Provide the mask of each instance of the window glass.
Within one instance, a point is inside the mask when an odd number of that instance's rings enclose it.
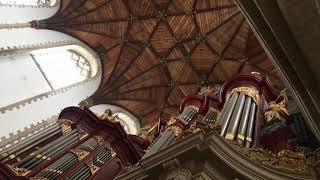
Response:
[[[49,48],[51,49],[41,50],[33,52],[33,56],[35,60],[39,65],[42,71],[46,77],[53,87],[55,89],[61,88],[87,79],[91,77],[91,70],[89,62],[82,56],[73,50],[69,50],[65,48]]]

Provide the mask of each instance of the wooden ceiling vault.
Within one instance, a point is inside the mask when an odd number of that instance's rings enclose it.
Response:
[[[282,84],[275,69],[266,55],[239,9],[232,0],[62,0],[62,6],[56,15],[51,18],[41,21],[41,24],[46,24],[46,28],[61,31],[81,40],[100,53],[103,67],[103,76],[100,86],[91,98],[95,104],[107,103],[117,105],[125,108],[141,119],[143,125],[156,123],[159,117],[166,119],[177,112],[178,107],[183,98],[187,95],[196,93],[200,86],[211,84],[221,84],[238,73],[256,71],[268,75],[276,87],[281,88]]]

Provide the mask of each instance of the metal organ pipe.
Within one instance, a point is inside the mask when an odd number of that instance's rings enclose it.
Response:
[[[42,157],[45,156],[50,158],[53,155],[64,149],[70,145],[76,142],[77,138],[77,136],[71,136],[71,138],[67,140],[70,140],[64,143],[59,144],[60,146],[53,148],[55,149],[50,149],[42,154],[41,153]],[[38,159],[35,163],[34,161],[30,166],[27,166],[27,169],[32,169],[41,163],[45,161],[45,159],[39,158]]]
[[[252,101],[250,96],[249,98],[247,95],[246,100],[243,110],[241,118],[239,127],[238,129],[237,142],[242,145],[244,144],[245,140],[246,133],[248,122],[250,111]]]
[[[34,135],[27,138],[16,144],[18,145],[14,146],[13,146],[6,149],[1,152],[0,153],[3,157],[7,157],[3,159],[2,162],[4,162],[15,157],[29,149],[46,140],[60,133],[61,133],[61,129],[57,123],[54,123],[54,124],[48,127],[48,129],[44,129],[35,134]],[[13,157],[10,156],[14,155],[13,156]]]
[[[254,129],[256,118],[256,102],[252,98],[245,93],[241,92],[234,92],[231,97],[229,101],[225,104],[219,119],[218,121],[221,125],[221,131],[220,135],[230,140],[236,140],[240,144],[244,145],[251,148],[254,137]]]
[[[256,111],[256,105],[257,104],[253,103],[252,102],[250,110],[250,114],[249,119],[248,126],[246,134],[245,145],[247,147],[251,147],[253,140],[254,127],[255,123]]]
[[[235,137],[238,130],[238,126],[240,122],[241,112],[242,114],[242,109],[243,109],[246,97],[245,94],[240,93],[239,97],[237,101],[237,103],[234,109],[232,116],[230,120],[230,125],[229,123],[228,127],[225,139],[234,140]]]
[[[67,145],[71,143],[73,138],[74,139],[79,135],[75,132],[77,132],[77,130],[73,130],[66,135],[61,137],[57,140],[59,142],[54,145],[51,143],[45,146],[39,150],[35,152],[33,153],[35,154],[30,155],[21,161],[17,163],[17,167],[22,168],[30,169],[34,167],[44,161],[46,159],[40,158],[45,156],[48,158],[52,151],[57,152],[53,150],[58,149],[65,146],[61,146],[66,143],[67,143]],[[36,157],[39,156],[41,157]]]
[[[226,103],[228,103],[226,107],[225,107],[226,109],[224,113],[221,118],[220,123],[221,121],[221,131],[220,135],[223,136],[225,136],[226,131],[230,120],[230,118],[232,114],[234,108],[236,104],[238,97],[239,94],[237,93],[233,93],[231,99]]]

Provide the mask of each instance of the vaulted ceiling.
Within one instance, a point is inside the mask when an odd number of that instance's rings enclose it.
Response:
[[[193,94],[203,85],[221,84],[236,74],[243,72],[249,72],[256,71],[268,75],[277,88],[282,88],[282,83],[278,77],[276,71],[238,8],[232,0],[62,0],[62,6],[54,17],[41,21],[40,24],[45,24],[46,28],[61,31],[82,40],[99,53],[102,61],[103,69],[103,77],[99,88],[91,98],[95,104],[105,103],[117,105],[125,108],[141,119],[143,124],[153,124],[161,117],[167,120],[172,114],[176,114],[179,104],[186,95]]]

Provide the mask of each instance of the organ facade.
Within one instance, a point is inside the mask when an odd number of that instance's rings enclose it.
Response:
[[[38,127],[34,127],[32,132],[28,132],[22,137],[6,144],[1,151],[1,160],[0,173],[1,179],[136,179],[151,179],[158,174],[161,179],[170,179],[170,177],[177,177],[181,179],[204,178],[216,178],[220,176],[224,179],[232,178],[249,179],[260,177],[265,178],[308,179],[317,176],[318,157],[317,142],[307,128],[301,116],[296,114],[290,115],[287,110],[287,99],[285,91],[278,92],[271,85],[267,77],[254,72],[250,74],[239,74],[226,83],[220,88],[203,87],[197,94],[186,96],[181,103],[178,116],[173,116],[165,123],[159,119],[158,127],[150,133],[144,133],[141,137],[134,135],[127,134],[119,121],[118,117],[108,110],[102,115],[97,115],[92,112],[82,102],[81,107],[68,107],[61,112],[57,120]],[[213,174],[204,172],[206,168],[212,168]],[[200,169],[194,170],[198,163]],[[247,173],[242,169],[247,168]],[[224,172],[228,170],[230,174]]]

